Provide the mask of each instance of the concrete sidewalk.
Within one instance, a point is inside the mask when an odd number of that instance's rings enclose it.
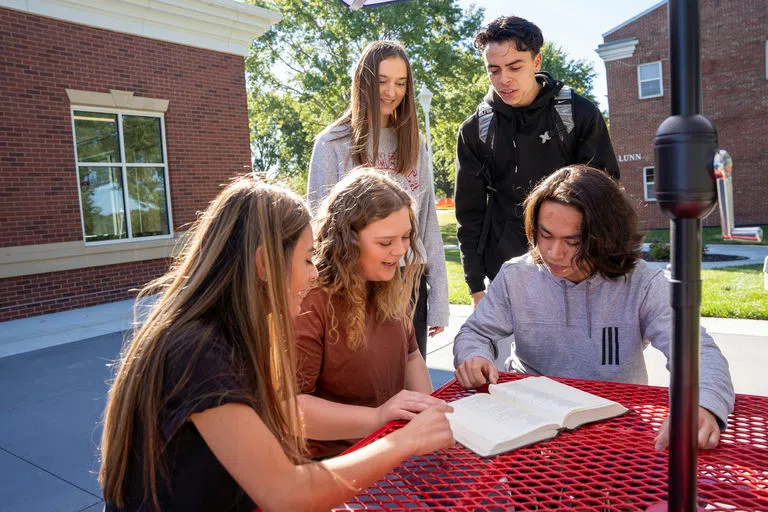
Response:
[[[6,357],[113,333],[128,331],[132,328],[134,299],[129,299],[96,306],[43,315],[0,323],[0,358]]]

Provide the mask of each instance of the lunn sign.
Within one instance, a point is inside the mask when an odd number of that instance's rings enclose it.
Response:
[[[643,158],[642,157],[641,153],[634,153],[630,154],[618,155],[617,160],[619,162],[624,162],[639,161]]]

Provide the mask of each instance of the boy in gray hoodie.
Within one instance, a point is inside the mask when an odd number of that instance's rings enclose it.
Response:
[[[584,379],[646,384],[648,377],[642,351],[650,344],[665,353],[669,366],[672,324],[669,284],[662,271],[648,266],[639,256],[643,236],[638,229],[637,215],[618,183],[600,170],[581,165],[564,167],[538,184],[524,202],[524,221],[530,252],[505,263],[474,312],[460,330],[454,342],[456,378],[463,387],[470,388],[498,380],[498,373],[492,361],[498,354],[496,342],[515,334],[510,370],[533,374]],[[701,328],[700,395],[698,440],[700,448],[714,448],[733,408],[735,396],[727,362],[711,337]],[[655,441],[656,449],[664,449],[668,443],[669,428],[666,420]]]

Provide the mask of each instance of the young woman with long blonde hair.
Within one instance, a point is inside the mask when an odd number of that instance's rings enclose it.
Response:
[[[318,135],[311,158],[308,181],[308,198],[314,210],[337,182],[354,167],[363,166],[375,168],[393,179],[413,198],[418,232],[413,244],[422,253],[422,263],[425,267],[420,283],[414,322],[420,353],[426,358],[427,336],[435,336],[448,325],[449,307],[447,276],[443,244],[437,219],[432,166],[425,144],[418,131],[418,126],[412,70],[404,48],[401,44],[393,41],[374,41],[364,49],[357,63],[352,82],[350,106],[343,115]]]
[[[389,421],[413,418],[416,413],[442,402],[428,395],[433,391],[427,367],[417,348],[412,319],[415,304],[411,293],[422,269],[420,252],[415,248],[416,224],[411,197],[397,183],[375,170],[367,169],[352,172],[338,183],[322,206],[316,224],[316,263],[319,275],[304,301],[296,324],[299,385],[302,393],[299,402],[308,424],[307,435],[311,440],[312,456],[322,458],[338,454],[358,439],[371,433]]]
[[[99,478],[108,510],[252,511],[257,503],[263,510],[326,510],[352,496],[356,490],[369,485],[405,457],[451,445],[452,439],[442,407],[431,408],[397,433],[352,454],[320,463],[308,462],[303,426],[296,398],[295,353],[292,324],[307,288],[318,275],[312,260],[313,240],[308,209],[296,195],[282,188],[266,185],[250,175],[237,179],[220,193],[189,231],[189,240],[168,274],[147,286],[140,296],[159,294],[158,300],[121,354],[117,374],[109,393],[104,422]]]

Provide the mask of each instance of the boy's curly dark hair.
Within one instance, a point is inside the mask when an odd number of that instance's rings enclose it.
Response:
[[[497,42],[514,41],[518,51],[530,51],[533,57],[539,54],[541,48],[544,42],[542,33],[538,26],[528,20],[515,16],[503,16],[496,19],[478,31],[475,36],[474,46],[482,53],[490,43]]]
[[[578,164],[562,168],[541,181],[531,192],[523,203],[525,230],[532,256],[537,263],[543,263],[536,244],[538,232],[538,217],[541,206],[545,201],[551,201],[576,208],[582,215],[581,242],[574,261],[577,267],[590,273],[598,272],[607,278],[612,279],[625,275],[633,269],[641,254],[641,246],[645,235],[640,231],[637,214],[620,184],[601,170],[586,165]]]

